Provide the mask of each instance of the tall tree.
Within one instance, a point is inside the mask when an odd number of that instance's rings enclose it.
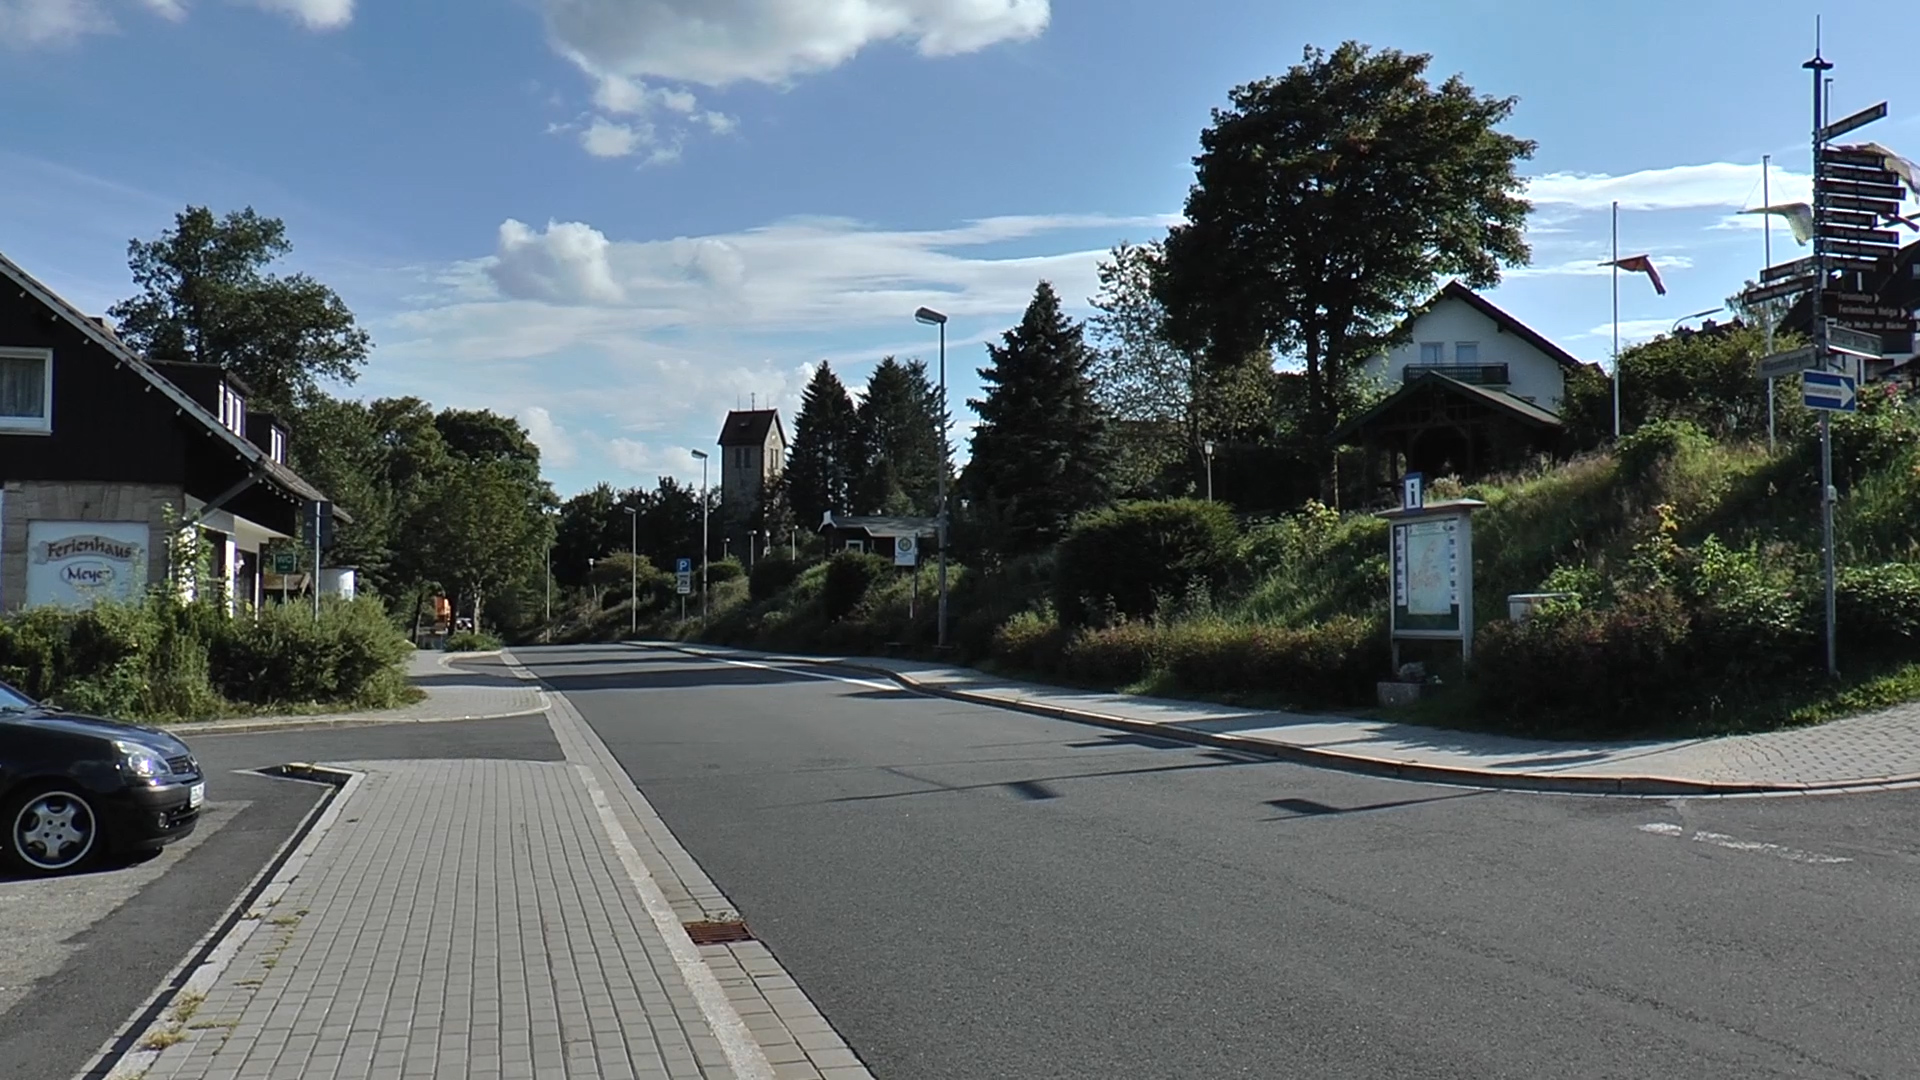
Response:
[[[861,454],[857,413],[847,390],[826,362],[822,363],[803,392],[801,407],[794,421],[794,439],[786,467],[787,494],[795,516],[808,528],[817,527],[827,511],[850,513],[852,485],[865,468],[865,460]]]
[[[1183,224],[1171,230],[1157,292],[1170,314],[1170,335],[1183,346],[1235,357],[1272,348],[1298,361],[1307,379],[1305,431],[1324,485],[1330,487],[1333,456],[1326,437],[1355,397],[1358,365],[1390,346],[1401,318],[1450,274],[1477,288],[1497,283],[1501,266],[1524,263],[1529,255],[1522,231],[1528,209],[1514,163],[1531,156],[1535,143],[1495,130],[1512,112],[1516,99],[1480,96],[1457,75],[1435,88],[1423,77],[1432,57],[1347,43],[1330,54],[1312,47],[1286,75],[1238,86],[1204,133]]]
[[[461,610],[471,611],[478,629],[481,610],[486,601],[542,565],[552,526],[522,476],[511,462],[452,458],[439,481],[426,494],[409,526],[419,543],[432,578],[453,594]]]
[[[238,374],[255,391],[255,406],[283,413],[318,394],[323,380],[354,381],[368,354],[369,337],[333,289],[302,273],[275,276],[266,269],[293,250],[281,220],[259,215],[251,207],[216,218],[207,207],[188,206],[156,241],[130,241],[128,262],[141,293],[108,309],[123,339],[155,358],[223,365]]]
[[[934,514],[941,469],[946,468],[941,445],[941,418],[937,393],[929,382],[925,362],[916,360],[903,364],[889,355],[874,369],[857,412],[860,447],[865,466],[855,485],[853,508],[860,513],[928,515]]]
[[[1067,318],[1050,283],[1040,282],[1019,326],[1004,333],[1002,345],[987,344],[991,365],[977,372],[987,388],[983,399],[969,401],[981,419],[972,439],[972,455],[961,483],[993,521],[993,534],[984,540],[990,548],[1009,553],[1033,550],[1058,540],[1074,517],[1107,501],[1108,479],[1103,420],[1094,399],[1091,380],[1092,352],[1083,339],[1083,327]]]

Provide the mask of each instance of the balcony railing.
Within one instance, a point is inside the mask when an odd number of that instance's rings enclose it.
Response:
[[[1505,363],[1485,363],[1481,364],[1411,364],[1403,369],[1403,381],[1410,382],[1430,373],[1436,373],[1464,383],[1493,387],[1503,387],[1509,385],[1509,366]]]

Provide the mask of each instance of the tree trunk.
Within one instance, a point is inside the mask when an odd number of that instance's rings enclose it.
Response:
[[[1305,349],[1304,364],[1308,390],[1308,402],[1306,421],[1309,459],[1313,464],[1320,488],[1320,502],[1331,506],[1336,500],[1333,456],[1328,441],[1331,429],[1328,417],[1328,402],[1321,335],[1321,327],[1310,323],[1305,329]]]

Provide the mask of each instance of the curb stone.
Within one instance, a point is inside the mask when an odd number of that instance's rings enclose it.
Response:
[[[1650,775],[1601,776],[1508,771],[1401,761],[1231,734],[1199,731],[1176,724],[1147,721],[1016,697],[1011,698],[938,686],[883,667],[853,661],[779,655],[781,661],[862,672],[890,680],[907,690],[930,696],[1262,756],[1315,767],[1441,785],[1558,794],[1642,797],[1721,797],[1857,793],[1920,786],[1920,773],[1811,783],[1728,782]],[[661,642],[626,644],[703,658],[719,657],[721,651]]]

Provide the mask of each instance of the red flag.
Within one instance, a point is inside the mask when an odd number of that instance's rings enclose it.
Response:
[[[1647,274],[1658,295],[1666,295],[1667,291],[1657,270],[1648,256],[1643,254],[1623,258],[1605,265],[1616,266],[1620,269]]]

